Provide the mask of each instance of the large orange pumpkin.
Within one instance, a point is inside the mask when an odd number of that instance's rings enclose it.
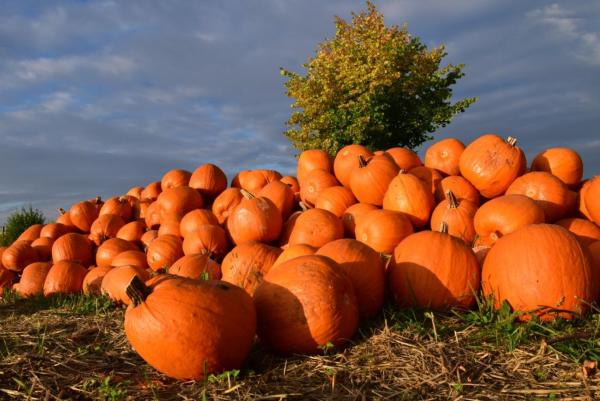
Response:
[[[425,153],[424,166],[435,169],[449,176],[455,176],[460,174],[459,160],[461,155],[465,148],[465,145],[459,140],[455,138],[447,138],[431,144]]]
[[[220,265],[212,259],[206,254],[197,253],[197,254],[186,255],[177,260],[169,269],[169,274],[200,280],[219,280],[222,276]]]
[[[335,158],[333,168],[335,176],[340,183],[345,187],[349,188],[352,171],[360,166],[359,157],[361,157],[365,160],[371,159],[372,154],[365,146],[356,144],[351,144],[340,149]]]
[[[398,174],[399,169],[392,159],[384,156],[376,156],[368,161],[361,159],[359,167],[353,170],[350,179],[350,187],[359,202],[373,204],[378,206],[382,206],[384,196],[391,181]]]
[[[278,208],[270,199],[263,197],[256,197],[247,191],[242,191],[244,198],[234,209],[226,222],[228,232],[232,240],[236,244],[240,244],[249,241],[271,242],[277,239],[280,235],[283,223],[281,214]]]
[[[76,233],[69,233],[60,237],[53,243],[52,250],[52,261],[56,263],[63,260],[74,261],[79,263],[86,267],[91,265],[94,259],[92,243],[86,236]]]
[[[84,266],[76,262],[64,260],[54,263],[48,272],[45,279],[43,289],[44,296],[48,296],[54,294],[61,294],[78,293],[82,292],[83,281],[88,271]]]
[[[16,241],[2,252],[1,264],[6,269],[19,272],[23,270],[26,266],[39,260],[38,254],[28,241],[20,240],[22,241]]]
[[[209,225],[219,225],[219,222],[217,218],[214,213],[209,210],[203,209],[197,209],[189,212],[181,219],[179,230],[180,233],[184,238],[193,232],[197,231],[200,226]]]
[[[235,208],[242,200],[244,198],[240,189],[238,188],[229,188],[220,193],[214,201],[212,205],[212,210],[213,214],[217,217],[219,224],[223,225],[231,213]]]
[[[102,205],[100,198],[99,197],[94,200],[83,201],[73,205],[69,211],[69,217],[73,225],[83,232],[88,233],[93,223],[99,215],[99,211]]]
[[[61,236],[73,230],[73,226],[66,226],[60,223],[49,223],[44,226],[40,232],[40,238],[49,238],[55,240]]]
[[[447,225],[449,234],[461,239],[467,244],[471,245],[475,239],[476,233],[474,226],[474,217],[478,209],[476,205],[467,200],[458,200],[450,190],[446,195],[446,199],[438,204],[432,214],[430,227],[432,231],[439,230],[443,222]]]
[[[585,313],[589,308],[588,304],[595,295],[595,287],[592,281],[592,270],[588,257],[575,237],[561,226],[546,224],[533,224],[522,228],[499,239],[489,252],[485,260],[482,273],[482,283],[484,295],[493,297],[496,308],[500,308],[502,301],[507,301],[514,310],[525,313],[520,318],[527,321],[533,313],[543,320],[551,320],[557,317],[570,318],[576,313]]]
[[[107,214],[117,215],[121,217],[125,223],[126,222],[130,221],[133,215],[133,209],[131,204],[126,197],[121,196],[119,197],[114,197],[107,200],[102,206],[100,210],[99,215],[100,216]]]
[[[357,240],[369,246],[376,251],[381,253],[390,254],[399,243],[406,237],[414,232],[413,227],[408,217],[402,213],[389,210],[380,210],[378,209],[367,213],[358,220],[355,231],[355,236]]]
[[[138,199],[141,199],[141,195],[144,188],[140,186],[133,186],[135,187],[131,187],[126,193],[126,195],[132,196]]]
[[[242,288],[252,296],[263,280],[263,277],[271,268],[282,251],[280,248],[274,247],[257,242],[247,242],[237,246],[228,253],[223,260],[221,266],[222,276],[222,280],[229,282]]]
[[[329,211],[338,217],[342,217],[345,211],[357,201],[351,190],[342,186],[334,186],[325,189],[320,193],[315,202],[315,207],[321,209],[327,210]]]
[[[577,186],[580,182],[583,175],[583,163],[578,153],[572,149],[564,147],[556,147],[547,149],[538,154],[534,159],[531,165],[531,171],[545,171],[557,177],[567,185],[571,187]]]
[[[147,251],[147,261],[149,266],[154,270],[167,269],[178,259],[183,256],[182,241],[179,237],[169,235],[166,235],[155,238],[149,245]]]
[[[432,211],[434,207],[434,200],[430,188],[426,187],[422,180],[412,174],[408,174],[401,172],[391,181],[383,201],[383,208],[404,213],[408,216],[414,227],[419,228],[424,227],[428,222]]]
[[[323,347],[329,343],[336,347],[346,346],[358,327],[359,314],[357,301],[354,289],[350,280],[338,265],[330,258],[318,255],[309,255],[292,259],[271,269],[254,295],[258,319],[258,336],[264,346],[279,354],[287,355],[294,354],[312,354],[319,353]]]
[[[158,236],[158,231],[156,230],[149,230],[144,233],[140,239],[140,240],[144,247],[144,249],[148,248],[152,241],[153,242]]]
[[[180,221],[171,217],[167,217],[166,219],[162,219],[160,225],[158,229],[158,236],[167,235],[172,235],[182,237],[180,230]]]
[[[21,275],[20,281],[13,286],[13,287],[18,294],[24,297],[30,297],[43,294],[44,283],[47,275],[52,265],[50,262],[36,262],[26,266]]]
[[[118,215],[114,214],[102,214],[95,220],[90,229],[90,234],[89,238],[97,245],[101,244],[106,240],[110,238],[115,238],[120,229],[125,225],[125,221]]]
[[[299,214],[291,230],[288,243],[291,245],[298,244],[306,244],[316,247],[320,247],[329,242],[334,240],[343,238],[344,231],[342,222],[339,218],[329,211],[321,209],[310,209]]]
[[[202,380],[210,374],[235,369],[240,369],[253,344],[256,330],[256,312],[251,298],[242,290],[225,282],[195,280],[174,276],[165,276],[154,281],[149,288],[138,280],[127,291],[132,301],[125,314],[124,325],[126,336],[132,346],[146,362],[165,375],[182,380]]]
[[[199,253],[205,253],[217,260],[221,260],[226,254],[229,249],[229,243],[226,232],[222,227],[215,225],[205,225],[197,228],[197,230],[186,236],[183,242],[183,249],[184,255],[189,255]]]
[[[526,165],[525,157],[520,148],[516,146],[516,139],[510,136],[506,141],[496,134],[487,134],[478,138],[468,145],[461,155],[459,164],[461,175],[472,183],[484,197],[492,198],[503,194],[514,180],[525,171]]]
[[[192,210],[200,208],[203,206],[204,202],[202,197],[198,191],[187,186],[181,186],[173,188],[165,189],[158,197],[157,201],[159,206],[161,220],[166,218],[167,216],[174,219],[179,220],[187,213]]]
[[[213,164],[208,163],[200,166],[193,172],[189,181],[189,185],[190,187],[198,190],[202,195],[208,199],[213,199],[227,188],[227,178],[224,172],[217,166]]]

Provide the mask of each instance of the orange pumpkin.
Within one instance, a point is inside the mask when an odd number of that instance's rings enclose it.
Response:
[[[434,207],[434,200],[431,190],[424,184],[422,180],[412,174],[408,174],[401,172],[392,180],[384,197],[383,208],[390,210],[401,212],[407,215],[414,227],[419,228],[424,227],[428,222],[432,211]]]
[[[107,271],[102,280],[100,289],[102,294],[104,294],[114,302],[129,305],[130,300],[126,293],[126,289],[131,280],[136,276],[143,281],[150,279],[150,275],[146,270],[136,266],[127,265],[115,267]]]
[[[385,150],[385,154],[391,157],[399,168],[405,170],[409,170],[415,167],[421,166],[422,162],[418,155],[413,151],[409,149],[401,147],[396,147]]]
[[[483,292],[486,297],[492,296],[496,308],[500,307],[503,301],[507,301],[513,310],[523,313],[521,320],[529,320],[532,314],[543,320],[552,320],[557,317],[569,319],[575,314],[584,313],[589,309],[588,304],[594,296],[595,286],[592,282],[592,270],[588,257],[575,237],[562,227],[549,224],[532,224],[524,227],[499,239],[489,252],[485,260],[482,273],[482,282]]]
[[[156,200],[162,191],[161,185],[161,181],[156,181],[151,183],[147,185],[141,193],[141,197],[140,198],[141,200],[145,199]]]
[[[247,242],[237,246],[226,255],[222,262],[221,268],[223,280],[242,288],[252,296],[263,280],[263,277],[271,268],[282,251],[280,248],[270,246],[257,242]]]
[[[231,213],[235,208],[242,200],[244,198],[240,189],[238,188],[228,188],[219,195],[217,197],[214,201],[212,205],[212,210],[213,214],[217,217],[219,224],[223,225]]]
[[[427,188],[430,188],[432,195],[440,191],[441,182],[443,178],[440,172],[434,169],[424,166],[420,166],[412,169],[408,171],[408,173],[416,176],[421,179]]]
[[[291,213],[295,202],[294,193],[291,187],[280,181],[272,181],[266,185],[259,191],[257,196],[270,199],[280,212],[283,220],[287,220]]]
[[[316,247],[320,247],[329,242],[334,240],[343,238],[343,226],[341,220],[331,212],[321,209],[310,209],[299,214],[293,225],[288,242],[290,245],[299,244],[306,244]]]
[[[120,228],[115,237],[138,244],[141,244],[141,239],[144,234],[146,227],[145,220],[136,220],[126,224]]]
[[[158,229],[160,225],[161,221],[160,206],[158,201],[154,201],[147,207],[144,216],[144,220],[147,227],[151,229]]]
[[[214,225],[204,225],[198,227],[197,230],[186,236],[183,242],[183,249],[184,255],[189,255],[199,253],[204,253],[220,261],[226,254],[229,249],[229,244],[225,230],[222,227]]]
[[[591,184],[591,180],[585,180],[581,186],[579,190],[578,197],[578,209],[581,215],[589,220],[592,220],[591,216],[589,213],[585,204],[585,200],[587,192]]]
[[[99,215],[100,216],[107,214],[117,215],[121,217],[125,223],[126,222],[130,221],[133,215],[133,209],[132,204],[128,201],[126,197],[116,197],[109,199],[105,202],[100,210]]]
[[[461,176],[448,176],[441,180],[438,187],[436,188],[435,199],[438,203],[445,199],[445,193],[452,190],[452,192],[458,200],[467,200],[476,205],[480,205],[480,195],[478,191],[471,183]]]
[[[600,225],[600,176],[596,176],[590,180],[586,191],[584,197],[585,207],[590,216],[590,220]]]
[[[185,186],[180,186],[178,187],[166,189],[159,195],[157,200],[159,207],[161,221],[167,217],[174,219],[179,220],[187,213],[192,210],[200,208],[203,206],[204,202],[202,197],[198,191],[192,188]]]
[[[20,281],[13,286],[13,287],[18,294],[23,297],[30,297],[43,294],[44,283],[47,275],[52,265],[50,262],[36,262],[26,266],[22,273]]]
[[[342,217],[345,211],[357,201],[351,190],[342,186],[334,186],[325,189],[320,193],[315,202],[315,207],[321,209],[327,210],[329,211],[338,217]]]
[[[414,232],[412,225],[408,217],[402,213],[389,210],[375,210],[367,213],[358,220],[355,231],[356,239],[361,242],[369,246],[376,251],[381,253],[390,254],[399,243],[406,237]]]
[[[158,231],[156,230],[147,230],[142,236],[140,240],[144,247],[148,248],[151,243],[158,237]]]
[[[363,203],[356,203],[345,210],[341,217],[344,228],[344,234],[346,238],[355,238],[355,228],[357,223],[362,216],[369,212],[373,210],[378,210],[379,208],[374,205]]]
[[[365,160],[371,159],[372,154],[365,146],[356,144],[351,144],[340,149],[335,158],[333,165],[334,174],[338,181],[346,188],[350,188],[350,181],[351,175],[354,169],[360,167],[360,156]]]
[[[234,209],[226,222],[228,232],[232,240],[236,244],[240,244],[244,242],[251,241],[271,242],[277,239],[281,233],[282,225],[282,217],[280,212],[276,205],[269,199],[264,197],[256,197],[246,191],[242,191],[244,198]]]
[[[273,264],[273,266],[283,263],[291,259],[301,256],[316,254],[317,248],[309,245],[303,244],[296,244],[294,245],[290,245],[283,248],[283,252],[279,255]]]
[[[114,267],[110,266],[97,266],[89,269],[83,281],[82,288],[84,294],[90,294],[101,295],[101,286],[104,276]]]
[[[327,171],[322,169],[316,169],[308,173],[302,181],[300,181],[301,185],[300,196],[302,201],[313,207],[316,201],[316,200],[321,192],[325,189],[330,187],[340,185],[333,175]]]
[[[38,256],[38,260],[41,262],[46,261],[50,261],[52,256],[52,247],[54,240],[44,237],[40,237],[34,241],[30,244],[33,249],[37,252]]]
[[[17,275],[16,272],[9,270],[5,269],[2,267],[0,267],[0,294],[2,294],[3,293],[5,289],[9,289],[14,286],[13,282],[17,279]]]
[[[565,184],[571,187],[577,186],[581,181],[583,174],[583,163],[578,153],[572,149],[564,147],[556,147],[547,149],[538,154],[534,159],[531,165],[531,171],[542,171],[547,172],[557,177]]]
[[[312,171],[320,169],[328,173],[332,172],[333,165],[331,157],[325,151],[317,149],[313,149],[309,150],[306,150],[301,153],[298,159],[296,176],[302,187],[305,180]]]
[[[161,180],[161,188],[163,192],[168,189],[180,187],[184,186],[188,186],[190,180],[191,174],[189,171],[181,169],[173,169],[164,174]]]
[[[169,235],[165,235],[156,238],[148,245],[147,252],[147,261],[149,266],[155,271],[162,269],[167,269],[177,260],[183,256],[182,241],[179,237]]]
[[[43,226],[42,224],[35,224],[30,226],[22,232],[16,240],[17,241],[27,241],[31,242],[34,241],[40,237]]]
[[[425,166],[439,171],[449,176],[456,176],[460,174],[459,160],[461,155],[465,148],[465,145],[459,140],[455,138],[446,138],[430,145],[425,154]]]
[[[350,179],[350,187],[359,202],[373,204],[378,206],[382,206],[385,193],[392,179],[398,174],[399,170],[398,166],[389,158],[381,156],[375,156],[370,161],[360,160],[359,167],[353,170]]]
[[[439,230],[443,222],[448,225],[448,234],[461,239],[467,244],[471,245],[475,239],[476,233],[474,226],[474,219],[477,209],[476,205],[466,200],[458,200],[450,190],[446,195],[446,199],[437,205],[432,214],[431,221],[431,231]]]
[[[158,236],[167,235],[172,235],[182,237],[180,230],[180,221],[171,217],[167,217],[167,218],[162,220],[158,230]]]
[[[588,220],[583,219],[579,218],[568,218],[557,221],[555,224],[559,225],[565,228],[575,235],[578,239],[584,246],[588,246],[592,243],[600,240],[600,227],[593,223]]]
[[[102,204],[99,196],[95,201],[83,201],[73,205],[69,211],[69,217],[73,225],[81,231],[85,233],[89,232],[93,223],[99,215],[99,211]]]
[[[112,260],[118,255],[123,252],[130,250],[138,250],[137,246],[130,242],[117,238],[113,238],[106,241],[98,247],[96,254],[96,266],[109,266],[113,265]]]
[[[194,232],[198,230],[199,227],[206,225],[219,225],[219,222],[217,218],[214,213],[209,210],[203,209],[197,209],[189,212],[182,218],[180,223],[179,230],[181,236],[185,237]]]
[[[264,186],[273,181],[278,181],[282,178],[281,174],[273,170],[257,169],[259,170],[252,170],[240,171],[232,182],[232,187],[237,187],[246,190],[255,196]]]
[[[294,199],[297,203],[300,199],[300,186],[298,181],[296,177],[290,176],[284,176],[279,180],[283,183],[289,186],[294,194]]]
[[[125,221],[118,215],[114,214],[102,214],[95,220],[90,229],[90,239],[97,245],[101,244],[106,240],[110,238],[115,238],[119,230],[125,225]]]
[[[37,252],[31,245],[29,241],[20,240],[22,241],[16,241],[2,252],[1,263],[5,269],[20,272],[28,265],[38,261],[39,257]]]
[[[138,199],[142,199],[141,195],[144,188],[140,186],[135,186],[131,188],[126,192],[126,195],[132,196]]]
[[[83,281],[88,271],[84,266],[74,261],[63,260],[54,263],[47,273],[43,288],[43,293],[45,297],[55,294],[63,294],[78,293],[82,292]]]
[[[60,223],[49,223],[42,228],[40,232],[40,238],[48,238],[54,240],[67,233],[72,231],[73,228]]]
[[[520,148],[516,146],[516,138],[510,137],[505,141],[499,135],[487,134],[478,138],[466,147],[461,155],[459,164],[461,175],[473,184],[484,197],[492,198],[503,194],[514,180],[525,171],[526,165],[525,157]]]
[[[148,269],[147,259],[145,253],[136,249],[131,249],[120,252],[112,258],[111,263],[111,267],[130,266],[135,266],[139,268],[144,270]]]
[[[216,197],[227,188],[227,178],[224,172],[217,166],[213,164],[208,163],[200,166],[194,171],[189,180],[189,185],[190,187],[198,190],[202,195],[208,199],[213,199]]]
[[[177,260],[169,269],[169,274],[200,280],[220,280],[222,275],[220,265],[212,259],[206,254],[194,254],[186,255]]]
[[[348,344],[357,329],[359,317],[358,305],[354,289],[350,280],[338,265],[330,258],[318,255],[310,255],[295,258],[272,268],[266,276],[265,280],[255,293],[254,298],[258,319],[258,336],[263,345],[276,353],[285,355],[298,354],[315,354],[321,352],[322,347],[330,343],[336,347],[342,347]]]
[[[81,234],[75,233],[69,233],[60,237],[53,243],[52,250],[52,258],[53,264],[64,260],[77,262],[81,264],[85,267],[90,266],[94,260],[94,256],[92,247],[92,243],[88,238]]]
[[[328,243],[319,249],[316,254],[326,256],[334,260],[350,279],[354,287],[359,309],[360,318],[371,318],[377,315],[383,306],[385,287],[385,275],[383,261],[379,254],[372,249],[361,242],[351,239],[341,239]]]
[[[56,222],[70,228],[73,230],[77,230],[77,228],[71,221],[69,212],[64,210],[63,208],[58,208],[59,215],[56,221]]]

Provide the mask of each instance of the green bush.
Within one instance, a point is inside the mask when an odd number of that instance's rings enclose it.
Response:
[[[35,224],[45,224],[46,220],[45,217],[41,211],[28,206],[14,212],[8,217],[6,224],[2,227],[2,231],[0,233],[0,246],[8,246],[14,242],[27,228]]]

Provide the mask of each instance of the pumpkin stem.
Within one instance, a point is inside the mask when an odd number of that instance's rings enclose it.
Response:
[[[362,168],[367,166],[367,162],[363,155],[359,155],[358,157],[359,163],[359,167],[361,167]]]
[[[400,168],[398,174],[406,174],[407,172],[407,170],[402,168]]]
[[[448,234],[449,228],[448,223],[444,221],[442,221],[440,225],[439,232],[443,233]]]
[[[310,206],[304,202],[300,201],[299,204],[300,207],[303,212],[304,212],[310,209]]]
[[[459,204],[458,200],[457,199],[451,190],[447,190],[445,194],[447,200],[449,204],[449,208],[457,208]]]
[[[62,215],[66,214],[66,210],[65,209],[61,207],[62,208],[58,208],[58,212]]]
[[[102,201],[101,196],[99,195],[97,196],[96,197],[94,201],[95,204],[99,205]]]
[[[132,302],[134,307],[144,302],[148,296],[151,292],[149,286],[148,288],[136,274],[127,286],[126,289],[126,293],[129,298]]]
[[[245,198],[249,200],[254,199],[255,197],[253,194],[248,191],[244,189],[240,189],[241,193],[244,197]]]
[[[509,136],[507,139],[507,143],[512,146],[515,146],[517,142],[517,139],[515,137]]]

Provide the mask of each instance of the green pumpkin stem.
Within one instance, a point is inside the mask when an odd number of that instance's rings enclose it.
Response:
[[[151,292],[150,288],[145,285],[139,277],[135,275],[127,286],[126,289],[126,293],[132,303],[134,307],[144,302],[148,296]]]

